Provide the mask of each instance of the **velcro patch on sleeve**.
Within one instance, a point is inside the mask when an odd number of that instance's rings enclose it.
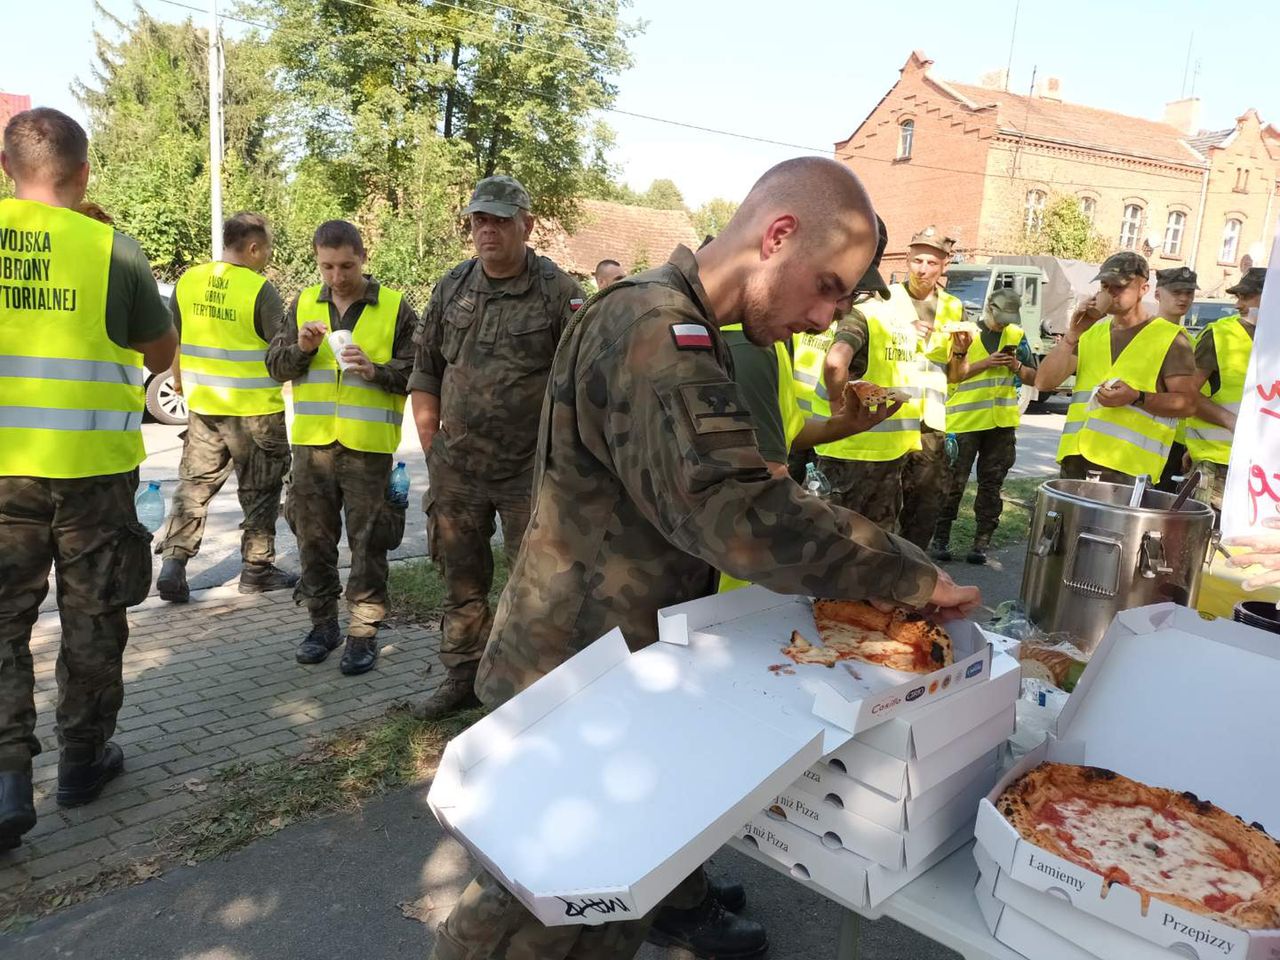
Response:
[[[571,312],[575,312],[582,307],[585,301],[581,298],[574,298],[569,300],[568,304]]]
[[[695,434],[702,435],[747,430],[753,428],[753,421],[749,411],[742,400],[736,383],[727,381],[720,383],[698,384],[687,384],[679,388],[681,399]]]
[[[707,327],[698,323],[673,323],[670,327],[671,336],[677,349],[688,350],[712,350],[711,334]]]

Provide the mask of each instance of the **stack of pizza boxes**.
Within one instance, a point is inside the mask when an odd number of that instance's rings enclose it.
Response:
[[[1275,842],[1244,825],[1280,827],[1280,643],[1275,635],[1224,620],[1203,621],[1194,610],[1163,604],[1125,611],[1116,617],[1060,716],[1056,734],[1003,775],[979,806],[974,853],[980,873],[975,893],[989,928],[1000,942],[1035,960],[1148,960],[1182,958],[1249,960],[1280,957],[1280,929],[1244,929],[1215,912],[1240,901],[1278,902]],[[1028,806],[1001,800],[1004,790],[1044,763],[1081,765],[1113,772],[1152,788],[1190,794],[1225,811],[1221,816],[1204,807],[1197,812],[1213,819],[1220,833],[1167,814],[1139,817],[1132,801],[1107,805],[1108,786],[1117,784],[1107,773],[1080,775],[1085,798],[1055,789],[1072,771],[1041,769],[1045,783]],[[1072,808],[1070,818],[1051,805],[1060,855],[1024,836],[1002,811],[1035,824],[1044,821],[1036,812],[1058,795]],[[1144,877],[1186,900],[1179,906],[1126,885]],[[1092,860],[1112,881],[1067,856]],[[1275,911],[1260,912],[1269,926]]]
[[[825,755],[746,824],[731,841],[737,848],[839,902],[854,908],[873,907],[971,838],[977,806],[996,780],[1005,740],[1013,733],[1021,669],[1003,641],[965,620],[945,626],[952,639],[953,663],[927,674],[911,675],[872,667],[857,661],[841,661],[832,668],[811,665],[787,667],[806,679],[794,705],[797,712],[807,705],[828,724],[824,744]],[[879,687],[858,700],[858,681]],[[789,674],[782,681],[797,683]]]

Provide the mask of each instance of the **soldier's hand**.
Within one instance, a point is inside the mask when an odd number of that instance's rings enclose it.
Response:
[[[835,416],[841,413],[845,405],[845,387],[848,382],[850,365],[853,357],[853,350],[847,343],[836,341],[829,349],[824,360],[823,369],[823,378],[832,412]]]
[[[981,593],[977,586],[959,586],[945,571],[938,569],[938,578],[927,608],[943,620],[958,619],[968,616],[981,605]]]
[[[953,353],[967,353],[972,343],[973,339],[972,333],[967,330],[960,330],[951,334],[951,349]]]
[[[1019,362],[1016,357],[1002,352],[998,352],[989,356],[985,361],[989,367],[999,366],[1011,369]]]
[[[346,368],[356,372],[366,381],[372,381],[376,373],[376,368],[360,346],[354,343],[348,345],[342,350],[341,359]]]
[[[317,350],[328,331],[327,325],[319,321],[313,321],[305,324],[300,328],[298,335],[298,344],[301,350],[307,353],[312,353]]]
[[[1112,384],[1108,383],[1101,386],[1097,391],[1096,397],[1100,405],[1113,408],[1128,405],[1138,398],[1140,392],[1121,381]]]
[[[880,405],[874,408],[866,406],[859,401],[851,389],[842,392],[842,406],[828,421],[829,427],[837,433],[835,439],[842,439],[871,429],[895,414],[902,407],[902,401]],[[837,409],[833,396],[832,409]]]

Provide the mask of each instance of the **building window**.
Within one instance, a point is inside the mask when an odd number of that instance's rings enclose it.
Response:
[[[900,125],[900,134],[898,148],[898,159],[907,159],[911,157],[913,145],[914,133],[914,121],[909,119],[903,121]]]
[[[1043,224],[1043,215],[1047,197],[1045,191],[1034,189],[1027,192],[1025,208],[1024,227],[1027,234],[1039,233]]]
[[[1235,185],[1233,189],[1235,192],[1244,193],[1248,193],[1248,186],[1250,171],[1248,168],[1237,168]]]
[[[1083,196],[1079,198],[1079,207],[1081,212],[1091,225],[1094,222],[1096,210],[1096,198],[1087,196]]]
[[[1232,218],[1227,220],[1224,226],[1219,262],[1225,264],[1236,264],[1240,237],[1242,229],[1242,220]]]
[[[1180,211],[1172,211],[1168,214],[1162,249],[1164,255],[1168,257],[1176,257],[1181,256],[1181,247],[1186,221],[1186,214]]]
[[[1119,240],[1119,248],[1127,250],[1135,250],[1141,233],[1143,217],[1143,208],[1137,204],[1127,204],[1124,209]]]

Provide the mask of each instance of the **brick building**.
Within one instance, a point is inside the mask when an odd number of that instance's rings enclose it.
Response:
[[[29,95],[23,95],[0,92],[0,132],[10,118],[16,114],[31,108],[31,100]]]
[[[849,138],[836,144],[834,152],[862,177],[889,229],[888,268],[902,269],[908,237],[926,223],[935,223],[958,240],[958,248],[971,258],[1018,251],[1019,240],[1054,194],[1076,195],[1099,235],[1115,249],[1134,249],[1149,256],[1154,269],[1187,264],[1198,271],[1203,296],[1219,294],[1248,265],[1265,265],[1280,213],[1280,132],[1247,109],[1229,129],[1200,130],[1198,99],[1171,102],[1159,122],[1063,102],[1057,78],[1041,81],[1032,97],[1006,91],[1003,73],[988,75],[980,86],[943,81],[930,75],[931,61],[918,51],[909,56],[899,79]]]
[[[596,200],[581,200],[582,219],[572,234],[566,232],[556,223],[538,224],[531,241],[538,253],[548,256],[567,272],[581,279],[590,276],[599,260],[615,259],[629,273],[664,263],[674,248],[682,243],[695,250],[700,241],[694,230],[688,213],[683,210],[663,210]]]

